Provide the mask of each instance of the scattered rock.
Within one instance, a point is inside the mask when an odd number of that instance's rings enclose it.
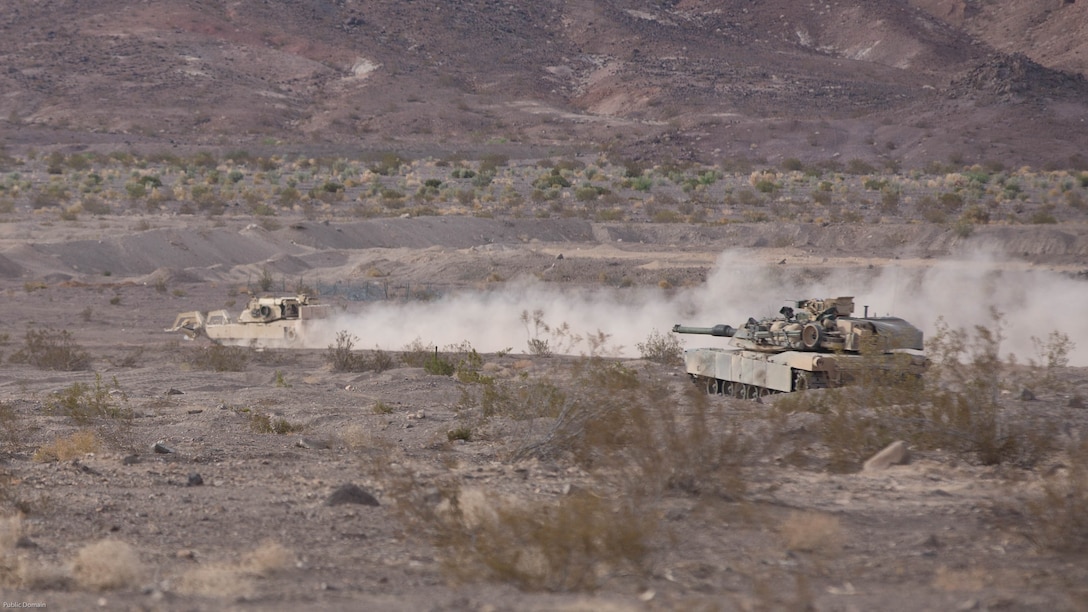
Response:
[[[1028,388],[1024,387],[1020,392],[1019,399],[1023,401],[1034,401],[1037,399],[1034,393]]]
[[[335,506],[345,504],[353,504],[369,506],[379,506],[380,504],[374,496],[365,490],[353,484],[349,483],[338,488],[327,498],[325,505],[330,506]]]
[[[70,463],[80,471],[87,474],[96,475],[101,475],[98,471],[90,467],[82,464],[77,458]]]
[[[1079,395],[1075,395],[1069,399],[1067,404],[1069,408],[1081,409],[1085,408],[1085,403],[1083,399]]]
[[[23,535],[24,536],[19,537],[15,544],[16,548],[31,549],[38,548],[37,543],[32,540],[27,536]]]
[[[126,456],[122,460],[122,465],[133,465],[139,463],[141,460],[140,456],[135,454]]]
[[[172,454],[176,451],[165,445],[163,441],[157,441],[152,447],[152,452],[159,454]]]
[[[301,448],[317,450],[328,449],[330,446],[329,441],[310,438],[299,438],[296,442],[296,446]]]
[[[186,486],[200,486],[204,484],[203,477],[198,473],[194,472],[189,474]]]
[[[906,443],[902,441],[896,441],[891,444],[873,456],[864,463],[863,470],[867,472],[884,470],[891,466],[906,463],[908,459],[908,453]]]
[[[165,393],[165,395],[179,395],[184,394],[183,392],[175,388],[169,388]]]
[[[559,260],[563,260],[564,258],[563,254],[561,253],[557,255],[556,259]]]

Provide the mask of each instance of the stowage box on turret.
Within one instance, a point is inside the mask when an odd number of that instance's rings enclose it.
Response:
[[[753,398],[772,393],[798,391],[813,388],[841,386],[855,381],[860,371],[874,368],[899,372],[909,376],[921,375],[927,362],[923,352],[923,334],[918,328],[898,317],[854,317],[852,296],[830,299],[811,299],[798,301],[781,309],[778,316],[759,320],[751,318],[740,328],[722,324],[708,327],[673,326],[674,333],[699,334],[730,338],[731,347],[687,349],[684,354],[687,372],[697,384],[705,384],[709,393],[722,393],[743,398]]]

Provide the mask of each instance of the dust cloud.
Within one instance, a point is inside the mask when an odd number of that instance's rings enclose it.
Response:
[[[423,345],[443,347],[467,342],[481,352],[527,353],[529,339],[547,340],[554,353],[589,354],[593,348],[587,337],[607,334],[602,354],[638,358],[638,344],[645,342],[653,330],[666,335],[675,323],[703,326],[725,323],[738,326],[751,317],[772,316],[789,301],[813,297],[854,296],[858,317],[867,305],[871,316],[895,315],[910,321],[931,337],[941,319],[952,329],[1002,326],[1002,355],[1014,354],[1019,362],[1043,361],[1032,338],[1046,341],[1051,332],[1060,331],[1076,344],[1069,355],[1070,365],[1088,366],[1088,342],[1077,342],[1088,335],[1088,317],[1080,316],[1081,305],[1088,302],[1088,283],[981,252],[950,259],[867,269],[803,270],[765,263],[745,251],[723,252],[703,285],[666,291],[658,288],[620,289],[571,289],[531,279],[514,280],[493,291],[454,294],[433,302],[386,302],[369,304],[362,310],[331,319],[313,343],[322,349],[333,342],[337,331],[346,330],[357,338],[356,349],[400,350],[418,339]],[[724,346],[728,340],[706,336],[680,336],[684,346]],[[540,326],[534,323],[534,313],[539,313]]]

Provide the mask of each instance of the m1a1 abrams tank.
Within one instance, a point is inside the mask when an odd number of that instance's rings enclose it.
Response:
[[[687,349],[684,354],[687,371],[696,384],[705,384],[708,391],[743,398],[754,398],[773,393],[799,391],[811,388],[834,387],[853,383],[861,372],[874,368],[916,376],[923,372],[927,362],[923,352],[923,333],[900,317],[868,317],[852,317],[854,305],[852,296],[830,299],[812,299],[799,301],[780,310],[780,316],[758,320],[751,318],[740,328],[722,324],[709,327],[673,326],[674,333],[699,334],[730,338],[731,347]]]
[[[164,330],[168,332],[179,331],[194,339],[202,334],[217,343],[238,344],[253,344],[268,347],[302,345],[309,324],[314,320],[327,318],[328,307],[305,295],[287,297],[253,297],[235,320],[227,310],[216,310],[205,313],[193,311],[178,314],[172,327]]]

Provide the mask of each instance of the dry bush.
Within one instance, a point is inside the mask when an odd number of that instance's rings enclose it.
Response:
[[[839,519],[831,515],[815,512],[792,512],[779,527],[779,533],[789,550],[825,554],[831,554],[838,553],[843,547],[844,534]]]
[[[729,496],[740,494],[745,489],[739,471],[750,451],[750,445],[724,411],[724,404],[710,402],[707,396],[688,386],[680,398],[670,390],[666,382],[646,372],[637,372],[619,363],[597,358],[584,358],[576,363],[572,377],[573,385],[563,396],[558,416],[541,438],[524,440],[514,454],[515,459],[532,456],[544,458],[567,457],[604,480],[612,481],[632,493],[655,495],[668,488],[694,493],[709,492]]]
[[[78,552],[72,567],[72,573],[78,585],[84,588],[99,591],[137,586],[143,578],[145,567],[134,549],[126,543],[118,540],[102,540],[83,547]]]
[[[21,563],[16,553],[17,543],[22,534],[22,520],[20,515],[0,516],[0,586],[16,586],[19,582],[18,577]]]
[[[75,371],[89,369],[91,360],[89,353],[74,341],[70,333],[66,330],[57,331],[46,329],[40,330],[28,330],[25,335],[23,348],[10,356],[9,361],[15,363],[27,363],[41,369],[63,371]]]
[[[1000,393],[1009,380],[1010,365],[1000,358],[1002,315],[994,311],[992,324],[976,326],[975,330],[951,329],[939,319],[936,333],[926,344],[931,366],[921,380],[893,363],[885,363],[883,354],[864,353],[852,386],[813,393],[794,394],[776,401],[778,411],[808,411],[821,413],[820,436],[829,451],[830,468],[837,471],[853,471],[864,459],[895,440],[905,440],[918,449],[943,449],[985,465],[1008,463],[1030,467],[1052,453],[1054,424],[1032,414],[1012,413],[1000,405]]]
[[[33,455],[33,460],[39,462],[67,461],[81,457],[89,453],[96,453],[102,448],[102,442],[97,433],[91,430],[79,430],[67,436],[59,438],[38,448]]]
[[[1088,506],[1088,439],[1083,439],[1069,451],[1069,465],[1047,478],[1038,494],[1021,502],[1017,513],[1024,517],[1027,537],[1039,547],[1061,552],[1082,553],[1088,549],[1088,514],[1085,510]]]
[[[488,498],[474,506],[454,500],[447,510],[450,557],[446,565],[454,575],[463,579],[485,578],[511,584],[526,590],[567,591],[593,590],[609,575],[620,572],[646,576],[648,572],[649,541],[655,532],[656,518],[629,503],[625,503],[588,493],[579,493],[551,503],[531,503],[510,499]]]
[[[292,423],[281,417],[274,418],[262,412],[253,412],[249,414],[249,424],[251,429],[257,433],[267,433],[281,435],[298,432],[304,430],[304,425],[300,424]]]
[[[191,569],[181,576],[177,585],[178,591],[183,594],[225,598],[251,597],[256,591],[255,579],[266,578],[291,566],[294,559],[293,553],[277,542],[267,541],[235,562],[217,562]]]
[[[197,369],[221,372],[240,372],[246,370],[250,356],[248,350],[242,347],[214,344],[207,347],[195,347],[186,353],[186,363]]]

